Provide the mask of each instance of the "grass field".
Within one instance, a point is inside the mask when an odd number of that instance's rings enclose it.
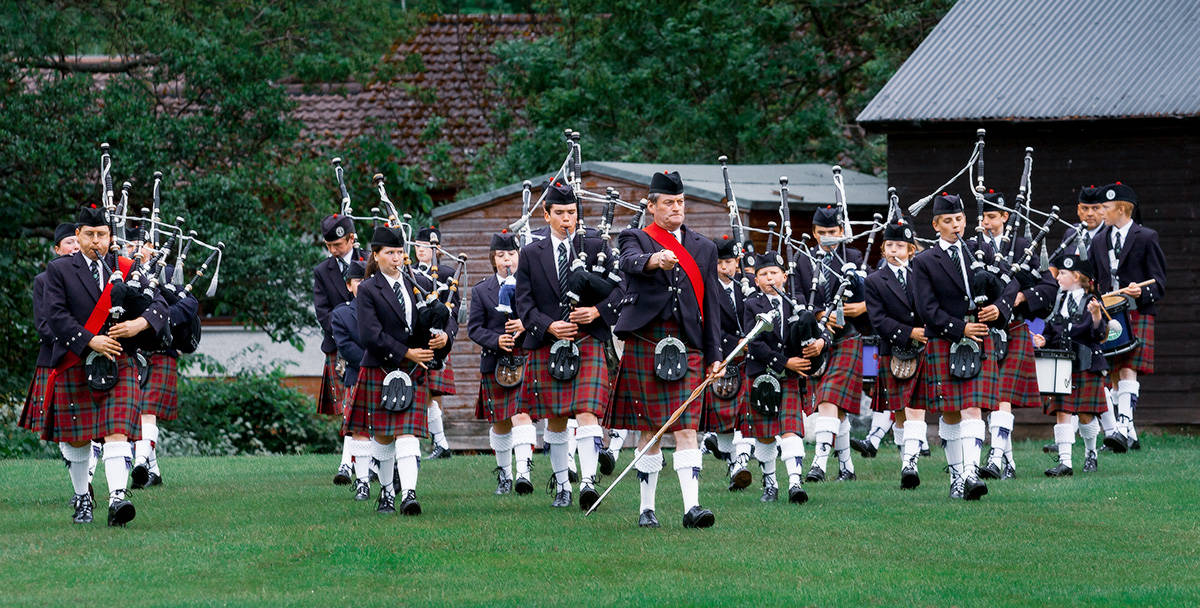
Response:
[[[757,486],[736,495],[725,491],[721,465],[706,456],[700,501],[716,513],[717,525],[709,530],[683,530],[677,481],[670,470],[660,477],[658,507],[661,530],[637,529],[637,479],[626,479],[595,515],[584,520],[579,509],[550,510],[548,495],[494,497],[491,456],[462,456],[423,465],[419,493],[426,514],[416,518],[375,515],[373,502],[355,503],[347,489],[330,485],[336,456],[192,458],[163,461],[167,485],[133,494],[139,517],[126,529],[107,529],[100,509],[93,525],[71,525],[66,474],[60,463],[48,460],[0,461],[0,600],[4,606],[103,605],[315,605],[319,606],[430,605],[812,605],[816,606],[1117,605],[1187,606],[1200,604],[1200,437],[1152,436],[1139,453],[1102,456],[1098,474],[1051,480],[1040,474],[1051,463],[1034,441],[1018,445],[1019,478],[990,484],[991,493],[979,504],[948,500],[939,449],[922,462],[923,484],[916,492],[900,492],[896,454],[889,449],[873,460],[858,459],[858,482],[811,484],[809,505],[759,504]],[[541,455],[534,466],[540,489],[548,470]],[[97,495],[103,491],[103,470],[97,473]]]

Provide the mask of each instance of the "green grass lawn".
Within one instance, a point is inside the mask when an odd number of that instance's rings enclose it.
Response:
[[[416,518],[375,515],[373,502],[355,503],[348,489],[330,485],[337,456],[192,458],[163,460],[166,486],[132,493],[139,516],[127,529],[107,529],[102,508],[91,526],[71,525],[68,478],[60,463],[48,460],[0,460],[0,605],[312,605],[325,606],[418,605],[806,605],[889,606],[1030,605],[1182,606],[1200,603],[1200,437],[1143,437],[1144,450],[1120,456],[1102,454],[1099,473],[1051,481],[1040,474],[1051,463],[1034,441],[1018,445],[1018,479],[994,483],[980,504],[949,500],[939,450],[921,463],[924,484],[914,492],[899,491],[897,458],[890,448],[874,460],[858,459],[858,482],[810,484],[808,505],[759,504],[757,486],[736,495],[725,490],[723,467],[706,455],[700,500],[717,514],[714,529],[682,530],[679,492],[673,470],[660,476],[658,506],[661,530],[637,529],[637,480],[631,476],[586,520],[578,509],[550,510],[548,495],[493,497],[492,456],[464,456],[424,464],[418,492],[426,513]],[[549,472],[545,456],[537,455],[534,468],[540,491]],[[103,491],[103,469],[97,473],[97,495]]]

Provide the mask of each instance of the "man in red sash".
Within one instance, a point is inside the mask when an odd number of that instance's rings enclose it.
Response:
[[[620,234],[620,265],[626,279],[626,298],[614,330],[626,343],[607,427],[644,430],[638,445],[642,448],[703,379],[707,369],[714,368],[721,361],[720,312],[716,247],[711,240],[684,226],[685,202],[682,180],[677,172],[656,173],[651,178],[646,212],[654,221],[644,229],[627,229]],[[680,481],[684,509],[683,526],[699,528],[712,526],[715,520],[713,513],[699,505],[698,490],[701,459],[697,438],[703,400],[698,400],[668,429],[674,434],[676,445],[674,466]],[[664,460],[657,444],[636,463],[641,490],[639,526],[658,527],[654,506],[657,478]]]
[[[134,357],[136,346],[133,339],[148,330],[157,335],[168,324],[167,306],[160,293],[140,317],[111,323],[111,272],[128,273],[132,260],[108,254],[112,231],[103,210],[92,207],[80,211],[76,233],[81,251],[51,261],[47,267],[44,297],[48,327],[54,338],[52,372],[47,382],[43,439],[58,442],[74,487],[75,523],[92,522],[93,503],[88,491],[88,463],[93,439],[104,438],[103,456],[109,491],[109,526],[124,525],[135,517],[135,509],[125,496],[132,459],[130,440],[140,438],[139,402],[140,390]],[[96,377],[103,372],[114,380],[105,386],[97,386]],[[104,359],[116,364],[104,371]]]

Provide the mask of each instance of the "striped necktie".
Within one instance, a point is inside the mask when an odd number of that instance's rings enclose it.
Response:
[[[557,257],[558,271],[558,280],[560,289],[560,293],[565,293],[565,288],[567,277],[569,270],[568,253],[566,241],[558,243],[558,253]]]

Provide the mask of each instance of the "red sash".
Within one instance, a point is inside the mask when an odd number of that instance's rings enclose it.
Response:
[[[111,290],[112,282],[107,282],[99,298],[84,327],[88,332],[95,334],[100,331],[110,312],[111,304]],[[50,403],[58,375],[81,361],[80,357],[73,352],[68,351],[59,365],[52,370],[47,380],[45,402]],[[123,278],[127,277],[132,266],[132,260],[119,255],[117,259],[120,272]]]
[[[673,235],[656,224],[652,223],[643,229],[652,239],[664,248],[675,254],[693,289],[694,295],[699,306],[699,313],[701,321],[703,321],[704,291],[704,284],[697,263],[691,255]]]

